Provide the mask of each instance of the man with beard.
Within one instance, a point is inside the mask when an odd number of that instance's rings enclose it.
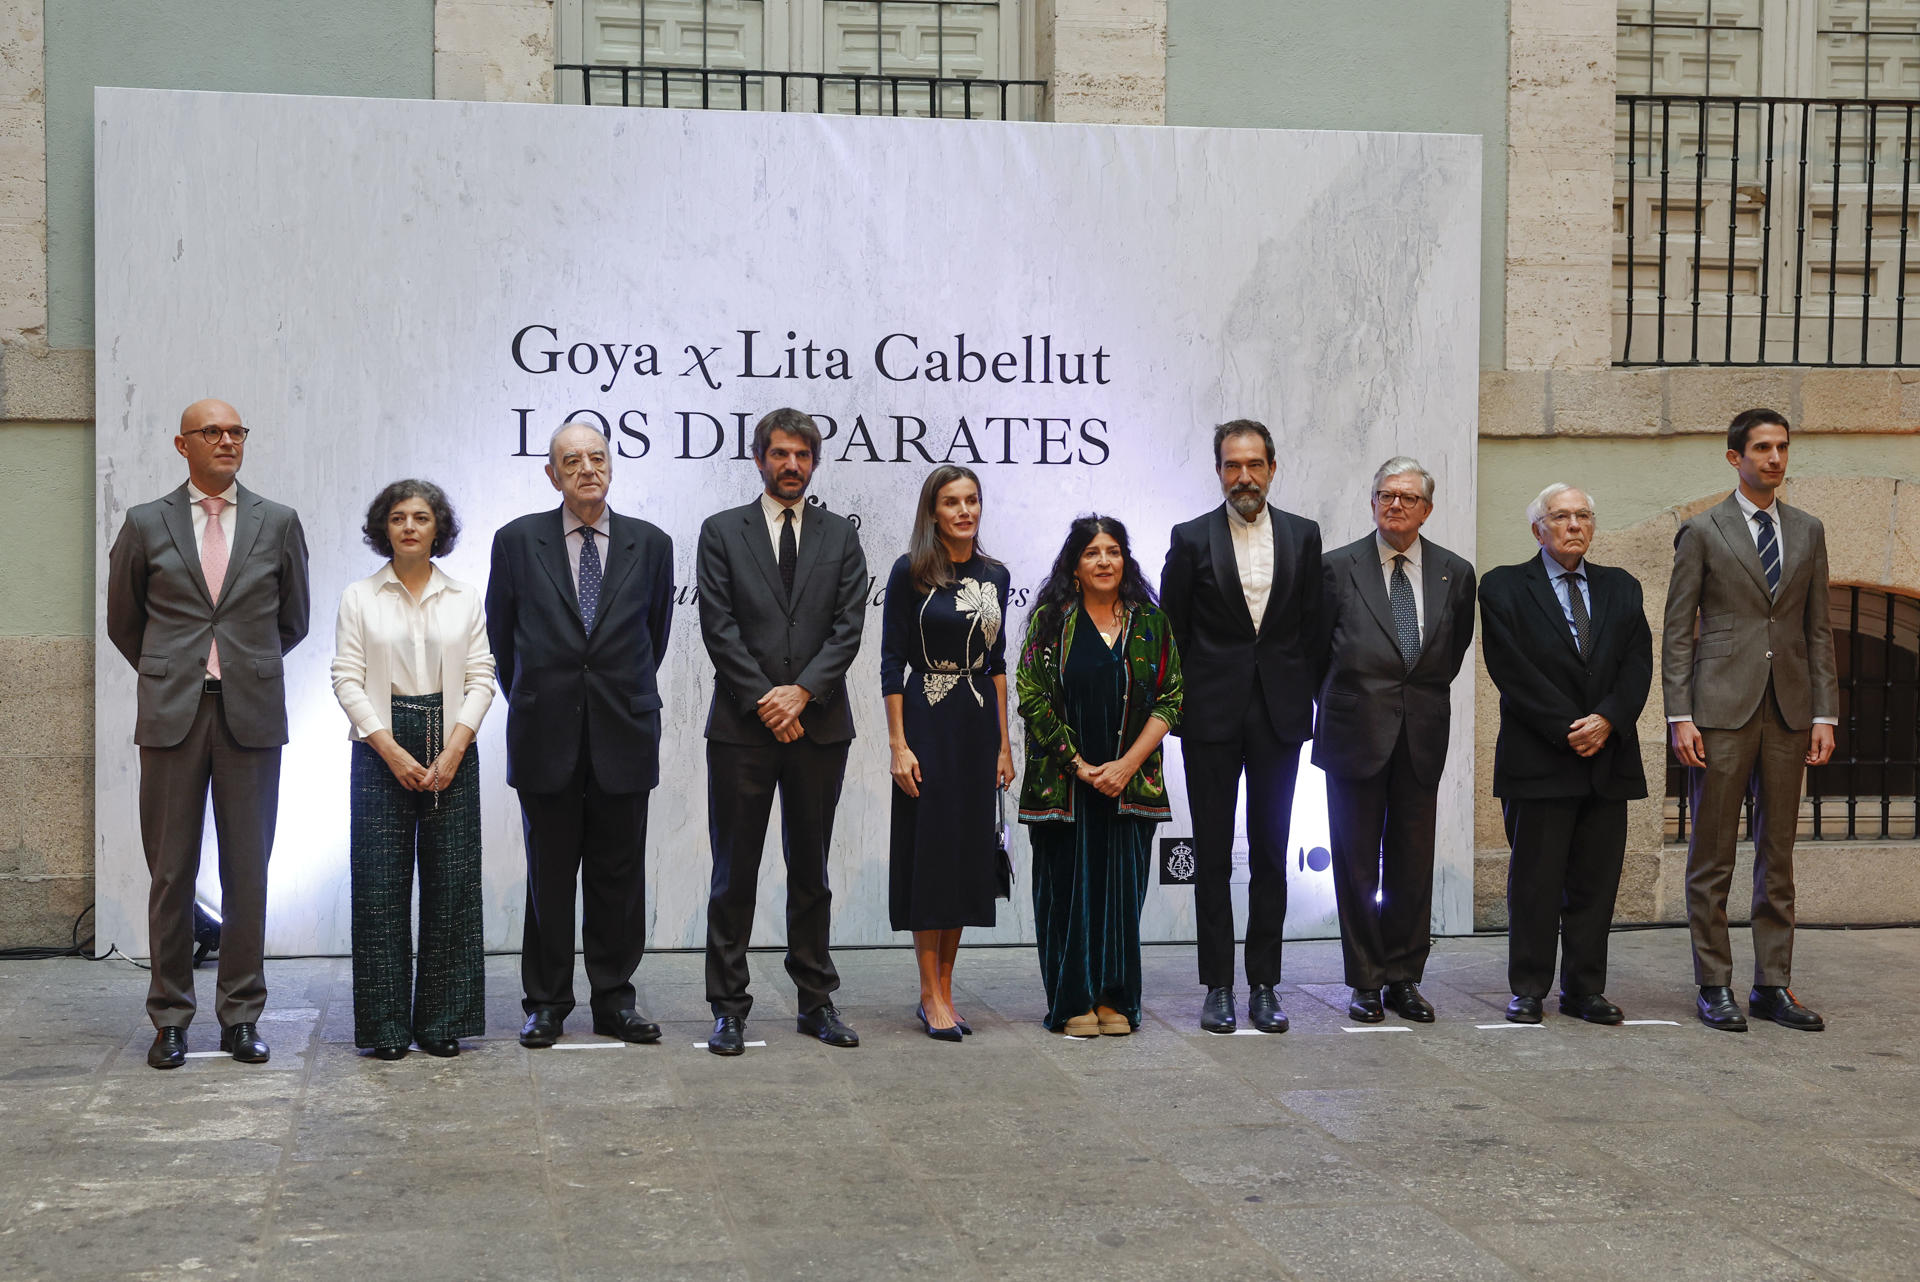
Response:
[[[827,867],[834,817],[854,728],[843,681],[861,642],[868,572],[855,527],[846,519],[802,502],[818,458],[821,434],[809,415],[786,407],[765,415],[756,426],[752,453],[766,488],[753,502],[709,516],[699,535],[697,576],[702,633],[716,673],[707,727],[712,864],[705,984],[715,1023],[707,1048],[718,1055],[739,1055],[745,1048],[744,1021],[752,1004],[747,961],[761,857],[774,793],[779,792],[788,887],[786,968],[798,989],[798,1030],[835,1047],[859,1045],[830,999],[840,982],[828,952],[831,898]]]
[[[1194,882],[1200,982],[1208,989],[1199,1025],[1210,1033],[1234,1032],[1234,918],[1229,886],[1235,813],[1242,771],[1246,778],[1250,877],[1245,956],[1251,1022],[1261,1033],[1284,1033],[1289,1023],[1273,991],[1281,976],[1281,942],[1287,902],[1286,865],[1290,819],[1301,747],[1311,737],[1323,577],[1318,524],[1266,503],[1276,457],[1271,435],[1261,423],[1242,418],[1214,430],[1216,470],[1226,503],[1173,529],[1160,591],[1187,677],[1185,709],[1179,731],[1196,851]]]

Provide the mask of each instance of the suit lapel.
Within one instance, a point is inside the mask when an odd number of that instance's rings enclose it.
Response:
[[[1530,596],[1545,617],[1552,632],[1558,636],[1573,655],[1578,658],[1578,648],[1555,589],[1543,564],[1537,556],[1528,563],[1524,576]],[[1590,625],[1589,638],[1591,643],[1593,632]],[[1589,586],[1591,590],[1592,581],[1589,573]]]
[[[1590,562],[1584,562],[1589,601],[1589,656],[1601,645],[1606,622],[1610,614],[1611,589],[1605,586],[1605,579]]]
[[[245,558],[249,555],[263,525],[263,499],[242,487],[238,487],[235,527],[226,574],[221,589],[221,599],[225,599],[229,590],[236,581]]]
[[[1208,523],[1209,553],[1213,574],[1221,595],[1251,633],[1255,628],[1241,583],[1228,520],[1224,506],[1214,512]]]
[[[632,574],[637,560],[637,534],[632,524],[619,515],[610,513],[608,542],[611,547],[617,545],[618,551],[611,558],[604,573],[597,618],[604,617],[620,589]],[[595,634],[599,630],[596,622]]]
[[[744,540],[749,557],[759,566],[776,598],[785,601],[787,596],[773,551],[761,503],[757,499],[741,510],[742,517],[741,535]]]
[[[809,576],[821,556],[821,543],[824,532],[824,521],[818,518],[825,509],[814,507],[810,514],[813,518],[813,528],[800,536],[798,545],[793,588],[788,602],[799,600]]]
[[[191,578],[209,605],[213,605],[212,596],[205,579],[199,551],[194,537],[190,502],[185,485],[166,496],[165,524],[187,566]]]
[[[1291,535],[1282,520],[1278,510],[1269,505],[1268,513],[1272,538],[1273,553],[1271,581],[1263,615],[1257,622],[1256,632],[1263,631],[1268,620],[1273,617],[1277,602],[1290,593],[1295,559]]]
[[[535,536],[535,558],[552,581],[561,599],[568,607],[577,623],[582,623],[579,604],[566,545],[561,509],[554,509]]]
[[[1809,536],[1803,526],[1800,512],[1777,499],[1773,506],[1778,523],[1777,532],[1781,556],[1781,587],[1783,592],[1804,559],[1805,549]]]
[[[1361,597],[1367,604],[1397,652],[1398,648],[1398,633],[1393,623],[1391,607],[1385,586],[1374,540],[1369,536],[1358,554],[1350,561],[1349,572]]]
[[[1764,597],[1772,599],[1754,539],[1750,534],[1745,514],[1734,495],[1730,496],[1711,510],[1711,519],[1733,556],[1746,570]]]
[[[1442,616],[1447,606],[1451,580],[1451,568],[1431,544],[1424,544],[1422,558],[1423,595],[1425,599],[1425,622],[1422,632],[1422,655],[1430,650],[1438,634]]]

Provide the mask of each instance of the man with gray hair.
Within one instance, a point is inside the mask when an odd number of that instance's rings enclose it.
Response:
[[[1383,1001],[1405,1019],[1431,1023],[1435,1012],[1418,988],[1431,945],[1430,928],[1437,795],[1447,752],[1450,723],[1450,686],[1470,646],[1474,627],[1475,571],[1467,561],[1419,535],[1433,507],[1434,479],[1415,459],[1398,455],[1380,466],[1371,483],[1372,533],[1325,556],[1323,606],[1326,634],[1312,761],[1325,772],[1333,864],[1346,982],[1354,989],[1349,1016],[1367,1024],[1384,1020]]]
[[[1490,571],[1480,588],[1485,663],[1500,696],[1500,724],[1494,760],[1493,794],[1500,799],[1512,857],[1508,877],[1510,1021],[1537,1025],[1554,975],[1556,940],[1562,942],[1560,1011],[1592,1023],[1619,1024],[1624,1013],[1604,996],[1608,937],[1623,862],[1628,801],[1648,795],[1635,724],[1649,695],[1652,673],[1651,637],[1638,581],[1624,570],[1595,565],[1585,558],[1597,526],[1593,501],[1579,489],[1559,482],[1545,488],[1526,510],[1540,555]]]

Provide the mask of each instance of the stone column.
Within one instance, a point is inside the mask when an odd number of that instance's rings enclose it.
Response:
[[[550,103],[554,101],[554,0],[434,0],[434,95],[437,99]]]
[[[44,347],[47,336],[44,23],[43,0],[0,0],[0,344]]]
[[[1167,0],[1041,0],[1036,7],[1036,76],[1048,81],[1049,118],[1057,122],[1159,125],[1165,123]]]

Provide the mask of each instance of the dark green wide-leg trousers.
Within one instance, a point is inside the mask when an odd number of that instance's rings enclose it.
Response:
[[[415,1038],[443,1040],[482,1036],[485,1030],[481,876],[482,864],[477,747],[469,747],[450,786],[436,796],[402,787],[375,750],[358,742],[352,752],[350,854],[355,1045],[359,1047],[408,1046]],[[393,733],[397,741],[420,762],[429,764],[430,725],[440,719],[441,696],[392,698]],[[417,858],[420,877],[420,930],[416,973],[409,991],[413,875]]]

